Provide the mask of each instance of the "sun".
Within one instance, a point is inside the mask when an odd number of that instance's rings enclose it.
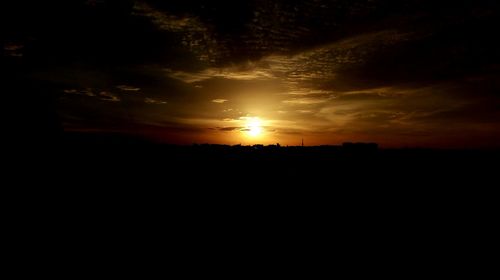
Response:
[[[253,137],[257,137],[261,135],[263,130],[262,127],[262,123],[260,119],[256,117],[252,117],[254,118],[248,118],[247,121],[246,126],[246,130],[245,130],[249,136]]]

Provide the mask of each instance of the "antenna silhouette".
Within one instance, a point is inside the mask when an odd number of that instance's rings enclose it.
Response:
[[[302,147],[304,147],[304,139],[302,137]]]

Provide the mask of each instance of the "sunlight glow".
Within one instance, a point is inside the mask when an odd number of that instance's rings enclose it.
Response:
[[[245,130],[249,136],[253,137],[257,137],[261,135],[262,133],[262,123],[260,119],[256,117],[252,117],[254,118],[249,118],[247,119],[246,128]]]

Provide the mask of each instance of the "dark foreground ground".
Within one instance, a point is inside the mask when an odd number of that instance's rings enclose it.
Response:
[[[13,149],[9,152],[15,156],[4,158],[7,167],[3,173],[12,177],[11,186],[5,190],[25,191],[36,199],[40,196],[66,203],[88,198],[92,201],[101,199],[105,206],[109,201],[133,205],[153,206],[181,204],[215,206],[229,204],[229,209],[246,205],[252,209],[257,207],[254,203],[270,206],[284,204],[296,207],[339,207],[343,205],[356,212],[356,205],[363,208],[391,206],[392,211],[408,207],[423,210],[454,205],[467,208],[496,207],[500,152],[495,150],[380,149],[374,144],[351,144],[339,146],[304,147],[199,145],[179,146],[154,143],[135,138],[110,135],[67,134],[63,139],[41,145]]]
[[[312,262],[312,267],[338,265],[353,273],[363,272],[371,275],[389,271],[396,275],[428,275],[438,267],[447,275],[452,271],[474,275],[480,272],[471,266],[473,260],[487,266],[492,260],[478,250],[491,248],[494,239],[498,209],[498,151],[404,149],[400,150],[377,149],[372,146],[322,147],[235,147],[212,145],[175,146],[155,144],[134,139],[71,136],[63,141],[9,149],[15,157],[5,158],[3,201],[9,236],[6,240],[16,240],[13,256],[22,255],[28,249],[39,253],[30,255],[36,260],[47,259],[46,252],[54,252],[62,256],[57,262],[57,270],[62,266],[71,269],[75,263],[69,255],[88,256],[109,266],[109,255],[140,258],[149,263],[165,263],[156,254],[173,255],[168,264],[180,267],[189,275],[194,270],[209,274],[221,271],[229,275],[228,266],[242,273],[262,274],[253,263],[248,268],[238,256],[243,255],[260,263],[265,263],[280,271],[308,277],[315,275],[316,269],[305,268],[305,263]],[[218,270],[212,265],[198,265],[202,263],[222,262],[223,269]],[[135,254],[131,252],[144,250],[157,253]],[[224,262],[214,257],[218,254],[225,255]],[[198,259],[194,269],[192,258]],[[289,265],[278,266],[278,261]]]
[[[207,204],[230,203],[237,207],[243,202],[258,201],[269,204],[284,203],[295,205],[324,206],[348,204],[382,206],[386,204],[413,205],[444,205],[448,203],[489,207],[497,204],[483,202],[497,200],[499,151],[489,150],[380,149],[372,144],[315,147],[239,146],[201,145],[180,146],[157,144],[139,139],[125,137],[68,134],[62,139],[43,144],[12,147],[6,151],[4,175],[12,179],[5,190],[21,191],[34,196],[50,197],[63,202],[87,198],[124,203],[140,204],[159,199],[162,203],[183,203]],[[56,199],[61,196],[72,199]]]

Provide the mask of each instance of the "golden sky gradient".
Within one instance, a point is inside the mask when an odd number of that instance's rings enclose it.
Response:
[[[453,3],[424,0],[401,1],[379,0],[232,1],[186,0],[182,1],[136,0],[82,0],[29,4],[19,1],[6,6],[2,17],[8,32],[1,33],[3,71],[26,84],[37,84],[39,90],[55,96],[58,119],[65,131],[112,132],[143,135],[165,143],[188,144],[196,143],[300,145],[303,138],[307,145],[333,145],[345,142],[377,142],[383,147],[496,147],[500,141],[499,54],[500,46],[495,40],[499,18],[498,5],[492,1],[464,1]],[[13,88],[23,94],[29,90]]]

